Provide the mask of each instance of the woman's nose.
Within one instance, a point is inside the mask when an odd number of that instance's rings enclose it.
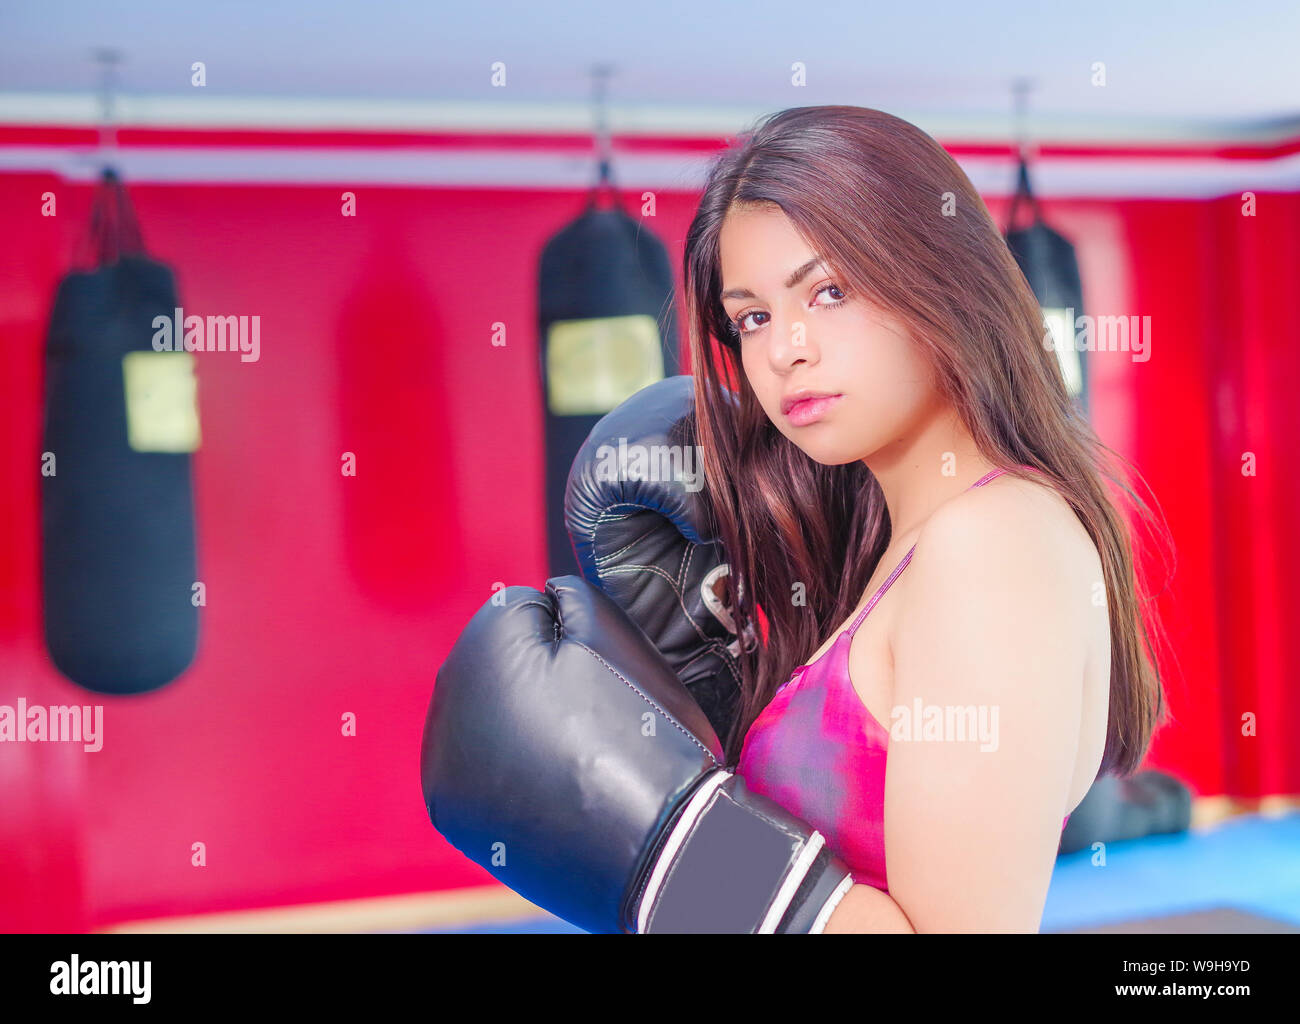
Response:
[[[773,329],[770,333],[769,359],[775,369],[784,369],[802,362],[814,362],[816,358],[816,346],[809,333],[806,321],[800,320],[781,321],[773,319]]]

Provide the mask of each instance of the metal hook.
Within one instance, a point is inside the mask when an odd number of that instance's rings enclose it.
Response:
[[[1031,145],[1028,128],[1028,97],[1034,83],[1031,79],[1022,77],[1013,80],[1013,131],[1017,162],[1016,187],[1008,211],[1007,232],[1013,230],[1021,201],[1025,199],[1029,203],[1035,222],[1042,220],[1041,210],[1036,196],[1031,188],[1028,172],[1028,163],[1031,156]]]
[[[1021,77],[1014,80],[1012,84],[1014,117],[1013,128],[1017,155],[1022,161],[1027,159],[1030,145],[1028,127],[1028,97],[1035,83],[1029,78]]]
[[[598,168],[598,178],[592,197],[593,203],[598,192],[603,188],[613,191],[612,166],[612,147],[608,119],[608,82],[615,69],[612,64],[602,63],[591,66],[591,72],[593,83],[593,100]]]
[[[106,175],[113,172],[109,164],[112,152],[116,147],[116,133],[114,125],[117,84],[117,68],[122,62],[121,52],[110,48],[97,48],[92,55],[100,68],[100,112],[99,145]]]

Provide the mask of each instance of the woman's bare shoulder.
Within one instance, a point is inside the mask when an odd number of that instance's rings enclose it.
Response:
[[[1092,603],[1096,583],[1102,579],[1102,567],[1096,546],[1073,509],[1059,491],[1044,482],[1005,474],[980,487],[971,488],[943,504],[922,526],[917,539],[915,561],[924,569],[928,562],[935,572],[943,572],[944,564],[978,566],[982,572],[996,573],[1010,583],[1027,575],[1051,575],[1065,600],[1079,608]]]

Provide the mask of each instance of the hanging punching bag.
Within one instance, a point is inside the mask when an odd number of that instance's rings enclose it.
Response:
[[[179,305],[172,271],[145,256],[126,190],[112,171],[106,171],[93,203],[90,235],[94,269],[68,273],[58,286],[47,334],[42,476],[42,574],[45,639],[53,662],[67,678],[94,692],[124,694],[154,690],[178,676],[192,661],[197,639],[195,532],[190,460],[199,440],[192,352],[154,351],[155,316],[170,319]]]
[[[589,197],[584,213],[548,240],[541,256],[539,282],[540,369],[544,416],[547,536],[549,576],[580,573],[565,524],[563,508],[568,474],[574,458],[597,421],[641,388],[679,372],[673,294],[673,277],[666,250],[642,220],[631,218],[616,199],[612,209],[598,209],[596,201],[599,184]]]
[[[1076,318],[1084,315],[1080,275],[1074,247],[1065,237],[1044,223],[1038,202],[1030,187],[1026,160],[1022,154],[1019,165],[1018,186],[1010,207],[1006,242],[1043,310],[1045,329],[1051,332],[1054,347],[1068,389],[1086,418],[1088,411],[1088,394],[1085,352],[1082,346],[1076,344]],[[1022,200],[1028,202],[1033,214],[1033,221],[1025,228],[1015,228],[1016,214]]]

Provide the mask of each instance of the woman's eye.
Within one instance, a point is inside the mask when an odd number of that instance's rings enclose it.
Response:
[[[761,311],[753,311],[732,319],[730,322],[732,327],[733,334],[738,335],[743,335],[751,333],[753,328],[746,330],[743,325],[751,317],[769,315]]]
[[[742,336],[750,333],[763,324],[758,324],[746,330],[744,323],[752,317],[771,316],[763,311],[751,311],[729,320],[731,333],[736,336]],[[818,304],[828,307],[836,306],[845,300],[846,296],[842,289],[833,283],[829,283],[818,290],[813,298],[817,298],[826,293],[834,292],[833,301]]]

